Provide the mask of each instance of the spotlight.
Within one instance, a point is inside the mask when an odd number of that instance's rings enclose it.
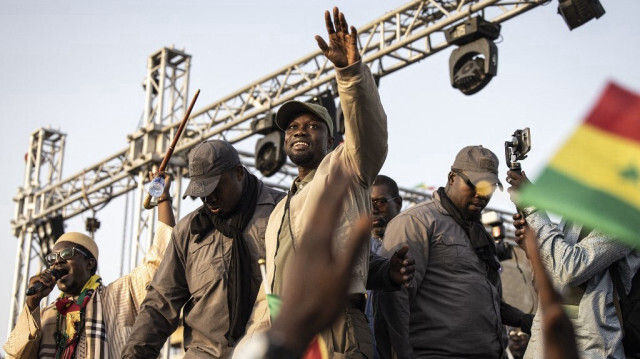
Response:
[[[460,46],[452,52],[449,62],[450,79],[453,87],[458,89],[466,95],[472,95],[484,88],[497,73],[498,54],[497,47],[493,42],[500,34],[500,25],[489,22],[480,17],[473,17],[444,31],[447,42]]]
[[[599,0],[559,0],[558,13],[562,16],[570,30],[580,26],[594,18],[599,18],[606,13]]]
[[[284,137],[282,131],[276,130],[266,135],[257,141],[255,151],[256,168],[265,176],[269,177],[276,173],[286,162],[286,155],[284,151]]]
[[[49,253],[50,253],[56,240],[64,233],[64,220],[62,215],[58,215],[46,219],[36,225],[36,233],[38,237],[40,243],[42,259],[44,262],[44,257]]]
[[[276,173],[286,162],[286,155],[284,151],[284,134],[275,124],[275,114],[270,113],[264,117],[254,120],[251,124],[251,128],[254,133],[265,135],[256,142],[255,153],[256,168],[260,171],[262,175],[269,177]]]

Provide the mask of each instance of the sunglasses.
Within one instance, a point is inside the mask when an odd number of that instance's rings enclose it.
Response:
[[[457,175],[464,181],[466,185],[472,189],[472,190],[477,191],[476,185],[474,185],[466,175],[460,170],[453,170],[453,172]],[[485,192],[492,193],[497,189],[497,184],[492,184],[488,186],[481,186],[483,191],[481,192]]]
[[[391,198],[382,198],[372,199],[371,201],[373,206],[377,208],[381,208],[386,207],[387,203],[398,198],[399,197],[393,197]]]
[[[91,256],[83,250],[79,248],[75,247],[69,247],[65,248],[58,252],[54,252],[50,253],[45,256],[46,263],[49,265],[53,265],[59,257],[61,260],[67,260],[72,258],[77,252],[88,258]]]

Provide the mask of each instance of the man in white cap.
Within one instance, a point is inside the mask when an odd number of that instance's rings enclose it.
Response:
[[[446,186],[438,189],[431,199],[406,210],[391,220],[385,231],[381,254],[389,255],[402,246],[407,245],[415,260],[415,272],[411,285],[396,292],[379,292],[379,307],[383,320],[376,321],[376,331],[384,325],[389,342],[379,346],[393,352],[380,352],[382,358],[440,358],[444,357],[487,358],[502,358],[505,354],[507,340],[501,317],[501,304],[502,290],[499,272],[500,267],[493,238],[486,231],[480,221],[481,212],[487,205],[497,187],[503,188],[498,178],[498,158],[488,149],[481,146],[467,146],[458,153],[449,173]]]
[[[241,163],[237,151],[227,141],[211,140],[197,145],[189,154],[189,168],[190,182],[183,196],[199,197],[204,204],[180,220],[173,231],[168,251],[150,286],[129,340],[122,354],[122,358],[156,358],[167,337],[178,327],[181,311],[183,314],[185,358],[220,358],[227,357],[245,330],[261,281],[260,269],[257,264],[258,259],[264,257],[264,240],[268,217],[277,203],[285,196],[282,192],[269,188],[247,171]]]
[[[111,358],[119,356],[133,325],[141,303],[145,296],[146,289],[163,257],[170,238],[171,228],[175,223],[169,195],[170,179],[166,176],[165,191],[158,200],[158,218],[153,245],[149,249],[141,264],[128,274],[105,286],[97,273],[99,254],[98,246],[92,238],[84,234],[76,232],[65,233],[56,242],[52,251],[45,258],[49,268],[30,279],[29,286],[40,289],[26,299],[26,303],[4,347],[8,358]],[[39,304],[52,290],[56,284],[62,293],[53,303],[42,309]]]

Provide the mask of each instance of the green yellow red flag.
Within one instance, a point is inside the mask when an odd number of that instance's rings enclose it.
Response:
[[[561,215],[568,219],[611,234],[633,246],[640,247],[640,96],[611,82],[584,122],[555,155],[534,184],[523,188],[518,200],[525,205],[533,205]]]

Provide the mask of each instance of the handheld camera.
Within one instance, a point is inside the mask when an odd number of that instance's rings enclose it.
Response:
[[[531,139],[530,130],[527,126],[527,128],[517,130],[513,133],[511,141],[505,141],[505,151],[506,163],[510,170],[515,171],[521,171],[521,166],[518,161],[524,160],[531,148]]]

